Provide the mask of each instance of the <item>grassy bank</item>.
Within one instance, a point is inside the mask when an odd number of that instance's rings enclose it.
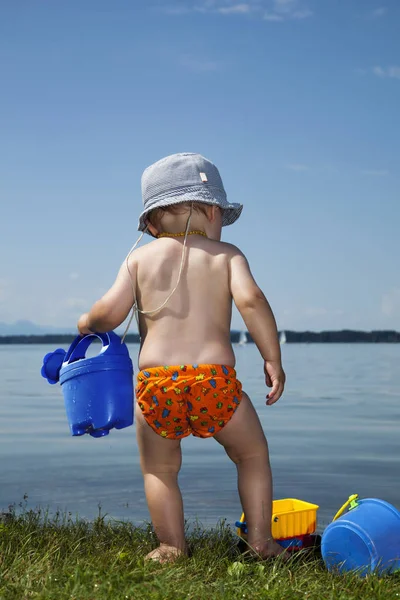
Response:
[[[39,510],[18,515],[13,511],[4,515],[0,524],[0,600],[50,599],[59,600],[109,600],[176,599],[205,600],[255,599],[360,600],[398,600],[400,596],[400,573],[380,579],[374,575],[363,579],[354,576],[335,576],[328,573],[317,557],[296,555],[286,564],[281,561],[267,562],[246,561],[238,551],[236,537],[224,523],[211,530],[205,530],[198,526],[192,529],[189,536],[191,557],[183,559],[173,565],[146,564],[142,557],[156,545],[151,527],[137,528],[128,523],[110,522],[100,517],[90,524],[63,514],[50,517]]]

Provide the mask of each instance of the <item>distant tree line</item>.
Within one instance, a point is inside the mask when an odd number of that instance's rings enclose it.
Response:
[[[313,332],[309,331],[301,332],[286,330],[286,343],[400,343],[400,332],[383,330],[369,332],[350,330],[331,331]],[[38,344],[61,345],[68,347],[75,337],[73,334],[49,334],[47,335],[28,335],[0,336],[0,344]],[[138,334],[127,334],[126,343],[138,343],[140,339]],[[231,331],[231,343],[239,343],[240,331]],[[248,332],[247,339],[249,343],[254,342]]]
[[[286,341],[289,343],[400,343],[400,332],[385,330],[370,331],[370,332],[350,330],[341,330],[337,331],[330,331],[314,332],[308,331],[302,332],[286,331]]]

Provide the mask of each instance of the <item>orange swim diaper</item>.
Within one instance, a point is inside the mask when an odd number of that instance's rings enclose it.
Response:
[[[163,437],[171,439],[177,439],[192,434],[203,438],[213,436],[221,430],[229,421],[239,405],[242,397],[242,385],[236,378],[236,373],[233,368],[220,365],[181,365],[179,366],[163,366],[145,369],[139,372],[137,378],[136,396],[138,404],[147,422],[153,430]]]

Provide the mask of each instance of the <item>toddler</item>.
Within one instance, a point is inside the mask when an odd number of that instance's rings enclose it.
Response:
[[[168,562],[187,552],[184,531],[184,515],[178,476],[181,465],[181,439],[191,434],[202,438],[211,437],[221,444],[237,468],[239,495],[248,526],[248,542],[253,551],[264,558],[281,554],[283,550],[271,536],[272,482],[267,443],[258,416],[235,373],[235,358],[230,339],[232,299],[237,307],[263,359],[266,385],[272,389],[267,396],[267,405],[273,405],[282,395],[285,380],[275,320],[267,300],[253,278],[246,258],[236,246],[221,241],[221,228],[235,222],[241,214],[242,205],[228,202],[220,175],[214,164],[198,154],[182,153],[166,157],[147,168],[142,177],[143,210],[139,219],[139,230],[155,237],[154,241],[131,252],[121,267],[114,285],[77,323],[81,334],[113,330],[123,323],[132,308],[136,311],[141,340],[136,392],[136,429],[147,502],[159,545],[147,558]]]

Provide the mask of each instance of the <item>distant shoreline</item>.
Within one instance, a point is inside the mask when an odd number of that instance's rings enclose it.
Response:
[[[400,343],[400,332],[384,330],[370,331],[343,330],[315,332],[309,331],[299,332],[295,331],[285,330],[286,339],[286,343]],[[69,345],[75,337],[73,334],[48,334],[46,335],[12,335],[0,336],[0,345],[31,344],[62,344]],[[126,338],[126,343],[139,343],[139,334],[129,334]],[[241,331],[231,331],[231,339],[232,343],[238,343],[240,338]],[[247,341],[253,344],[253,340],[247,331]]]

